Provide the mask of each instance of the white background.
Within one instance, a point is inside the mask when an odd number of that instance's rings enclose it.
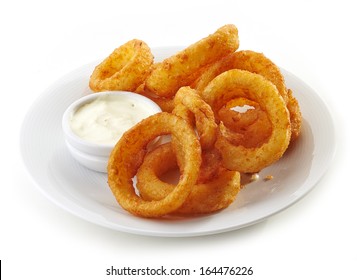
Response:
[[[14,0],[0,3],[0,28],[1,130],[0,245],[3,279],[110,279],[105,274],[106,269],[113,266],[185,268],[197,269],[201,266],[252,266],[255,274],[247,279],[355,279],[357,272],[354,268],[357,262],[356,220],[357,206],[356,173],[356,112],[355,108],[357,51],[355,36],[357,23],[353,1],[232,1],[221,0],[137,1],[68,1]],[[144,237],[117,232],[88,223],[66,212],[53,204],[36,189],[22,164],[19,149],[19,134],[24,115],[39,95],[62,75],[89,62],[104,58],[116,47],[133,38],[143,39],[152,47],[190,44],[211,33],[226,23],[234,23],[238,28],[242,48],[263,52],[280,66],[293,73],[310,85],[327,102],[335,121],[337,137],[336,156],[326,175],[308,196],[283,212],[259,224],[240,230],[212,236],[189,238],[166,238]],[[210,279],[226,279],[217,276]],[[185,279],[196,279],[192,276]]]

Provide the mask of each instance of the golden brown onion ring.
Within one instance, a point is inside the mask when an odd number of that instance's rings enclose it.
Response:
[[[175,214],[207,214],[227,207],[235,200],[236,196],[240,190],[240,176],[239,172],[225,170],[221,170],[212,181],[201,184],[196,184],[193,188],[191,193],[181,207],[174,211]],[[177,164],[175,158],[175,154],[169,142],[158,147],[151,152],[147,154],[137,174],[137,188],[144,199],[150,201],[162,200],[175,189],[175,185],[164,182],[160,179],[160,176],[173,169],[177,168]]]
[[[272,127],[266,113],[262,110],[257,102],[254,102],[245,98],[236,98],[231,100],[219,110],[218,115],[219,121],[221,122],[220,126],[221,134],[231,143],[235,145],[242,145],[248,148],[258,147],[267,141],[271,134]],[[245,105],[252,107],[245,112],[234,111],[233,108],[238,107],[242,110]]]
[[[192,117],[194,116],[196,128],[198,133],[202,149],[207,149],[212,148],[216,140],[217,136],[217,126],[213,112],[211,108],[194,90],[189,87],[181,87],[178,91],[175,96],[174,103],[175,106],[172,113],[181,117],[187,121],[191,124],[193,123]],[[193,114],[191,116],[190,112]]]
[[[217,177],[217,174],[219,174],[221,169],[223,168],[221,162],[222,162],[222,158],[221,154],[217,149],[213,147],[212,149],[207,149],[202,151],[202,163],[200,169],[199,176],[197,180],[197,184],[205,183],[212,180],[213,178]]]
[[[162,97],[169,97],[174,95],[180,87],[189,85],[197,78],[200,73],[200,69],[207,65],[216,61],[233,52],[237,49],[239,44],[238,37],[238,29],[233,25],[225,25],[209,36],[200,40],[174,55],[156,64],[153,70],[146,80],[145,83],[145,89]]]
[[[177,209],[183,204],[190,193],[197,179],[201,162],[201,151],[199,142],[193,129],[182,119],[174,115],[163,112],[149,117],[145,119],[126,132],[118,142],[111,153],[108,164],[108,183],[118,203],[126,210],[135,215],[146,217],[159,217],[171,213]],[[159,136],[168,134],[171,134],[172,139],[177,161],[180,162],[181,170],[180,180],[172,192],[160,200],[154,201],[147,201],[138,196],[135,191],[132,180],[141,164],[146,153],[146,148],[150,141]]]
[[[134,39],[115,49],[106,59],[97,66],[95,68],[90,78],[89,85],[94,92],[109,90],[113,90],[134,91],[146,78],[150,72],[153,61],[153,56],[150,49],[146,43],[140,40]]]
[[[211,81],[202,93],[203,99],[211,106],[213,111],[217,114],[220,109],[231,99],[242,97],[257,102],[262,110],[266,112],[272,127],[272,132],[267,142],[258,147],[248,148],[241,145],[234,145],[221,133],[219,133],[216,144],[217,149],[222,153],[224,167],[246,173],[252,173],[257,172],[276,161],[281,157],[289,145],[291,132],[289,113],[287,109],[284,101],[274,85],[262,76],[257,74],[242,70],[233,69],[225,72],[219,75]]]
[[[256,122],[259,116],[260,108],[259,104],[245,98],[236,98],[229,101],[218,111],[217,122],[223,122],[226,127],[234,131],[240,132],[242,130]],[[249,106],[249,108],[244,109],[244,106]]]
[[[241,50],[227,56],[208,67],[204,73],[200,76],[196,82],[195,87],[198,91],[202,91],[214,77],[228,70],[235,69],[245,70],[254,73],[259,74],[263,76],[274,84],[277,88],[279,92],[282,96],[285,102],[288,100],[286,91],[285,80],[280,70],[271,60],[267,58],[264,54],[248,50]]]
[[[300,134],[302,119],[298,102],[294,97],[291,90],[286,89],[285,79],[278,66],[269,59],[264,54],[248,50],[242,50],[229,55],[226,57],[207,67],[207,68],[200,77],[196,80],[192,86],[199,92],[203,91],[204,89],[213,78],[227,70],[236,69],[246,70],[250,72],[259,74],[263,76],[274,84],[287,105],[290,115],[292,130],[291,140],[295,140]]]

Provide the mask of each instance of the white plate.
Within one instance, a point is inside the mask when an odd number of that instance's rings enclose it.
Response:
[[[303,117],[302,135],[298,140],[286,153],[280,161],[261,172],[261,178],[269,174],[273,175],[274,179],[266,182],[262,180],[250,184],[241,191],[237,199],[229,208],[214,214],[190,218],[170,220],[166,219],[144,219],[133,216],[122,209],[115,200],[107,184],[106,174],[94,172],[82,166],[70,156],[65,144],[61,128],[61,118],[68,105],[85,94],[91,93],[88,87],[88,79],[96,64],[94,63],[82,67],[63,77],[44,92],[31,107],[25,118],[21,132],[20,147],[24,163],[30,175],[37,186],[49,199],[66,210],[90,222],[119,231],[152,236],[193,236],[213,234],[238,229],[261,221],[287,208],[307,194],[318,182],[325,172],[334,155],[335,147],[335,141],[333,121],[325,104],[313,90],[302,81],[287,71],[283,70],[288,87],[292,89],[300,104]],[[177,48],[161,48],[153,50],[157,61],[177,51]]]

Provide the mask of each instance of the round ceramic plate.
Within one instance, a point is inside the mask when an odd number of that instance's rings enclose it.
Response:
[[[301,137],[289,149],[281,160],[260,172],[260,178],[270,175],[274,176],[273,180],[265,181],[261,179],[246,186],[239,194],[235,202],[225,210],[209,215],[176,219],[145,219],[134,216],[125,211],[118,205],[107,184],[107,174],[94,172],[82,166],[72,158],[66,147],[61,127],[62,116],[67,107],[77,99],[91,92],[88,86],[88,81],[96,63],[92,63],[84,66],[64,76],[44,92],[34,103],[27,114],[21,130],[20,148],[24,163],[36,186],[51,200],[64,209],[92,223],[119,231],[152,236],[195,236],[213,234],[234,230],[259,222],[285,209],[306,195],[318,182],[326,171],[334,155],[335,146],[333,121],[326,105],[312,89],[293,74],[283,70],[287,86],[292,89],[300,104],[303,117]],[[176,52],[178,47],[153,49],[156,60],[158,61]]]

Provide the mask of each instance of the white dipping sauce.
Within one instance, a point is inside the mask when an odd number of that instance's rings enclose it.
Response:
[[[115,144],[120,139],[124,132],[145,118],[153,114],[148,106],[125,95],[107,95],[105,96],[101,96],[91,102],[86,104],[79,108],[74,113],[70,120],[70,126],[74,133],[83,139],[98,144]]]

